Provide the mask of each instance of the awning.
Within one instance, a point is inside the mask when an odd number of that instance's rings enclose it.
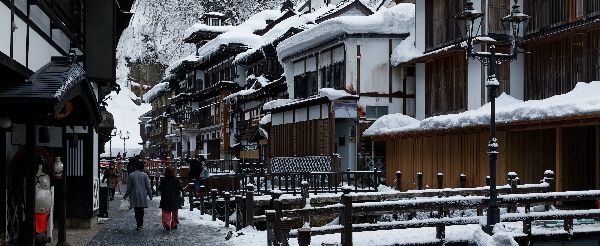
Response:
[[[4,114],[8,114],[14,122],[29,116],[28,112],[42,114],[49,124],[68,125],[93,125],[97,130],[101,117],[96,97],[91,84],[88,80],[85,70],[77,62],[65,61],[55,61],[47,64],[38,70],[31,78],[26,81],[10,81],[14,83],[8,83],[0,84],[0,109]]]

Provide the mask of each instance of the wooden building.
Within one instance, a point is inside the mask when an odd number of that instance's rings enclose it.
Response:
[[[3,76],[0,85],[0,110],[4,128],[0,132],[0,136],[5,140],[0,147],[0,154],[5,160],[3,181],[0,186],[4,191],[0,210],[5,211],[0,217],[7,225],[0,233],[8,243],[19,242],[23,245],[34,245],[36,240],[49,240],[52,236],[51,230],[43,237],[36,230],[36,223],[48,223],[35,220],[36,176],[38,164],[42,164],[42,171],[49,176],[54,176],[51,168],[59,156],[65,167],[60,178],[52,180],[54,203],[50,220],[58,222],[58,243],[66,242],[66,227],[90,227],[96,224],[96,217],[101,200],[99,196],[99,157],[104,145],[109,140],[112,127],[112,116],[102,106],[105,95],[118,88],[115,79],[115,54],[117,34],[114,26],[123,27],[123,22],[128,23],[129,14],[122,15],[114,1],[73,1],[59,0],[51,2],[34,0],[30,1],[0,1],[0,72]]]
[[[361,1],[342,1],[334,6],[318,5],[329,10],[315,17],[316,25],[281,42],[277,48],[278,59],[284,64],[289,96],[293,101],[269,109],[271,116],[271,129],[269,133],[269,151],[272,158],[285,157],[329,156],[334,155],[341,157],[341,169],[362,170],[369,169],[374,166],[364,166],[363,151],[371,152],[362,147],[367,143],[361,143],[362,132],[378,117],[390,113],[414,114],[414,80],[406,80],[406,69],[392,66],[389,59],[393,49],[409,34],[414,19],[412,11],[402,14],[403,8],[411,10],[414,5],[408,4],[388,9],[383,8],[375,14],[373,9],[364,5]],[[385,24],[376,22],[382,19],[386,20]],[[368,25],[372,28],[366,28],[359,25]],[[327,32],[323,30],[337,30]]]
[[[427,123],[443,117],[450,119],[461,116],[454,113],[474,111],[488,102],[483,78],[487,77],[487,71],[478,60],[465,59],[465,52],[459,45],[461,38],[453,16],[463,11],[464,1],[427,0],[416,2],[416,14],[414,46],[418,53],[395,60],[401,66],[415,68],[416,92],[416,119],[421,121],[420,127],[405,127],[393,133],[375,135],[372,139],[386,141],[388,169],[403,172],[402,189],[415,189],[416,172],[422,172],[425,184],[435,184],[437,172],[445,175],[444,187],[458,187],[459,175],[466,174],[468,187],[484,186],[486,176],[490,173],[487,153],[487,144],[489,140],[489,124],[479,125],[426,127]],[[503,92],[516,99],[526,101],[544,99],[569,92],[574,89],[577,82],[588,82],[600,80],[596,58],[598,51],[598,25],[595,21],[600,15],[598,4],[592,1],[560,1],[553,5],[543,1],[518,1],[523,7],[523,13],[532,17],[519,50],[525,53],[519,54],[517,60],[500,65],[497,70],[497,76],[500,83],[499,95]],[[545,170],[554,170],[558,191],[600,189],[600,155],[598,113],[591,113],[575,113],[563,116],[546,115],[518,120],[497,121],[499,150],[497,185],[504,185],[509,171],[517,172],[521,183],[538,183]],[[510,52],[502,43],[507,38],[501,34],[500,18],[509,14],[512,1],[475,1],[475,8],[485,13],[482,22],[483,38],[474,46],[474,51],[488,51],[491,44],[496,44],[500,52]],[[387,172],[387,185],[393,185],[394,173]]]

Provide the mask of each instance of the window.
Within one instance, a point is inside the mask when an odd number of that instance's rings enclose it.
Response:
[[[366,106],[366,118],[369,120],[374,120],[380,118],[380,117],[388,114],[388,106]]]
[[[584,11],[584,1],[582,0],[570,0],[569,7],[570,12],[569,13],[570,17],[570,21],[575,21],[583,18],[585,14]]]
[[[316,87],[315,72],[313,71],[309,72],[306,72],[302,74],[294,76],[294,88],[295,98],[306,98],[316,93],[317,85]]]
[[[344,89],[344,62],[338,62],[325,67],[320,69],[321,85],[322,88]]]
[[[212,18],[211,21],[211,26],[220,26],[220,20],[216,18]]]
[[[425,64],[426,69],[425,86],[425,113],[426,117],[451,113],[457,113],[467,110],[467,65],[468,61],[465,57],[465,52],[455,52],[455,53],[430,61]]]

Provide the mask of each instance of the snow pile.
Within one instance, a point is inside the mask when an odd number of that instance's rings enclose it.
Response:
[[[189,38],[193,33],[200,31],[205,32],[222,33],[227,32],[233,29],[235,27],[233,26],[209,26],[205,24],[201,23],[197,23],[185,30],[184,35],[185,38]]]
[[[272,101],[266,102],[263,106],[263,110],[267,110],[266,111],[282,106],[292,102],[297,101],[297,99],[277,99]]]
[[[315,45],[344,34],[366,33],[389,34],[408,34],[414,27],[414,4],[407,3],[403,3],[388,9],[384,8],[369,16],[343,16],[328,20],[317,25],[313,25],[311,28],[293,36],[280,43],[277,48],[278,57],[281,60],[286,57],[301,51],[312,47]]]

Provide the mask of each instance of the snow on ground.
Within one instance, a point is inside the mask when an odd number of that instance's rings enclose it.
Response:
[[[126,132],[129,131],[129,139],[125,139],[125,151],[129,153],[126,157],[130,157],[140,152],[143,147],[137,143],[143,142],[140,135],[140,129],[138,117],[151,110],[151,105],[143,102],[139,107],[131,100],[139,98],[126,87],[122,86],[118,94],[114,91],[108,95],[109,99],[105,101],[109,104],[106,108],[113,116],[114,120],[114,124],[117,129],[117,135],[112,137],[112,156],[116,156],[118,152],[123,153],[123,139],[120,138],[119,131],[126,137]],[[106,142],[105,146],[106,152],[101,154],[101,157],[108,157],[110,154],[109,148],[111,144],[110,142]]]
[[[483,231],[481,225],[474,224],[466,225],[447,226],[445,234],[446,236],[446,242],[457,241],[469,241],[481,246],[514,245],[518,245],[513,237],[518,236],[524,236],[522,222],[504,222],[498,224],[494,229],[494,235],[490,236]],[[352,236],[354,245],[383,245],[428,243],[439,242],[436,238],[436,227],[425,227],[423,228],[415,228],[359,232],[354,232]],[[236,233],[234,224],[230,223],[229,228],[223,231],[233,231],[233,236],[230,240],[224,241],[223,245],[239,246],[254,245],[267,245],[267,240],[266,231],[260,231],[250,227],[244,228]],[[226,224],[220,220],[212,221],[212,217],[210,214],[200,215],[199,210],[189,211],[189,204],[187,198],[185,198],[185,203],[179,214],[181,223],[202,224],[223,229]],[[543,234],[566,234],[560,221],[559,220],[558,222],[547,224],[543,226],[533,226],[532,231],[534,235]],[[310,246],[321,246],[322,243],[340,243],[341,239],[340,233],[312,236]],[[597,231],[598,224],[578,224],[576,222],[573,230],[577,232],[592,231]],[[289,245],[294,246],[298,245],[297,238],[290,238]],[[327,226],[335,226],[339,225],[339,221],[336,219]],[[388,187],[388,189],[384,189],[383,193],[396,191]],[[558,213],[561,211],[555,210],[546,213]],[[520,213],[524,213],[524,207],[519,208]],[[231,221],[235,221],[235,215],[230,217]],[[326,193],[319,196],[328,196]],[[160,199],[159,196],[154,199]],[[503,209],[503,213],[507,210]]]

